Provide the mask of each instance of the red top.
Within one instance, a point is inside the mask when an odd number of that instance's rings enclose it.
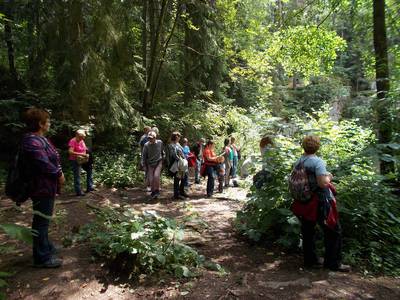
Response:
[[[215,152],[208,147],[205,147],[204,152],[203,150],[203,155],[204,163],[210,165],[218,163],[215,161],[216,157],[216,156]]]

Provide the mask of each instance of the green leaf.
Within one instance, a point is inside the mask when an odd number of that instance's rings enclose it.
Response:
[[[0,271],[0,278],[5,278],[13,276],[15,273],[16,272],[8,272]]]
[[[2,288],[6,286],[8,286],[8,284],[5,280],[1,279],[0,280],[0,288]]]
[[[33,240],[32,237],[34,233],[33,233],[31,229],[26,227],[14,224],[0,224],[0,228],[2,228],[6,234],[13,238],[20,240],[29,244],[32,244]]]

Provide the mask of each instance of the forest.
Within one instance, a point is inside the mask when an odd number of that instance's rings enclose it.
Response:
[[[0,8],[0,299],[268,299],[399,299],[400,293],[400,2],[395,0],[30,0],[1,0]],[[310,134],[319,136],[322,143],[317,155],[325,161],[337,191],[337,204],[341,222],[343,263],[351,267],[351,273],[338,275],[325,269],[309,271],[303,267],[301,223],[291,210],[293,200],[288,188],[288,180],[295,163],[302,154],[302,138]],[[196,185],[189,167],[189,199],[171,200],[174,180],[164,168],[161,174],[161,197],[150,199],[145,189],[139,141],[145,126],[158,128],[157,138],[167,145],[171,143],[171,133],[177,131],[188,140],[191,149],[201,138],[215,141],[215,152],[221,152],[226,138],[235,137],[241,157],[238,162],[238,178],[231,187],[206,198],[206,178]],[[55,201],[54,216],[45,215],[32,208],[30,199],[18,207],[4,193],[9,167],[14,160],[26,130],[23,114],[31,107],[43,109],[50,114],[51,124],[47,136],[59,154],[65,183]],[[75,168],[70,162],[69,142],[79,128],[86,132],[85,144],[92,148],[94,191],[78,198],[74,193]],[[50,220],[49,235],[60,246],[60,255],[65,263],[58,269],[32,268],[32,242],[36,238],[30,222],[38,215]],[[318,255],[323,253],[323,230],[317,229]],[[271,141],[267,151],[260,151],[260,140],[267,137]],[[246,161],[246,177],[240,172]]]

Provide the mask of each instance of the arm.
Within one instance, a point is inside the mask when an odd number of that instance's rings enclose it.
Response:
[[[321,188],[327,188],[329,185],[332,179],[332,174],[327,171],[326,168],[324,161],[320,160],[317,164],[315,170],[316,177],[318,186]]]
[[[321,188],[325,188],[329,186],[330,182],[330,176],[328,175],[320,175],[322,176],[317,176],[317,182],[319,187]]]
[[[148,152],[146,144],[143,148],[141,158],[141,164],[145,169],[146,167],[146,163]]]

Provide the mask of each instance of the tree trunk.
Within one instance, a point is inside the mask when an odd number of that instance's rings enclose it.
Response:
[[[157,27],[152,30],[152,27],[154,27],[154,23],[155,9],[153,1],[151,1],[149,6],[150,10],[150,19],[154,20],[150,20],[151,42],[151,53],[149,58],[150,60],[150,64],[147,76],[146,84],[145,89],[143,93],[142,110],[144,114],[147,114],[150,109],[152,104],[151,101],[152,90],[151,90],[154,85],[155,72],[155,68],[159,55],[159,48],[161,32],[164,24],[164,17],[167,9],[167,4],[168,0],[162,0],[160,15],[159,15]]]
[[[74,119],[83,123],[87,123],[89,119],[89,99],[87,94],[83,68],[84,52],[85,50],[83,42],[84,36],[84,25],[83,8],[84,2],[80,0],[75,0],[71,2],[70,11],[71,16],[70,17],[71,26],[70,30],[71,38],[72,50],[70,54],[71,70],[73,75],[70,87],[71,102],[73,106],[72,109]]]
[[[5,1],[4,6],[5,4],[5,11],[4,9],[6,20],[4,20],[4,36],[7,47],[8,56],[9,70],[10,74],[16,85],[17,85],[18,78],[18,74],[15,65],[15,57],[12,28],[13,18],[14,1],[12,0],[7,0],[9,1]]]
[[[152,91],[150,101],[151,105],[152,104],[157,91],[158,84],[159,78],[164,60],[165,60],[165,58],[169,43],[172,37],[176,27],[180,13],[180,8],[181,4],[180,1],[177,1],[176,15],[175,16],[174,22],[168,37],[166,41],[162,51],[163,53],[161,57],[155,77],[153,86],[152,87]]]
[[[376,65],[375,66],[376,74],[377,96],[377,107],[376,105],[378,128],[378,139],[380,144],[388,143],[391,141],[392,135],[392,131],[389,113],[388,110],[388,105],[386,97],[390,87],[389,76],[388,59],[387,40],[385,18],[385,0],[373,0],[373,33]],[[380,167],[381,173],[384,174],[394,171],[394,163],[383,161],[381,159]]]

